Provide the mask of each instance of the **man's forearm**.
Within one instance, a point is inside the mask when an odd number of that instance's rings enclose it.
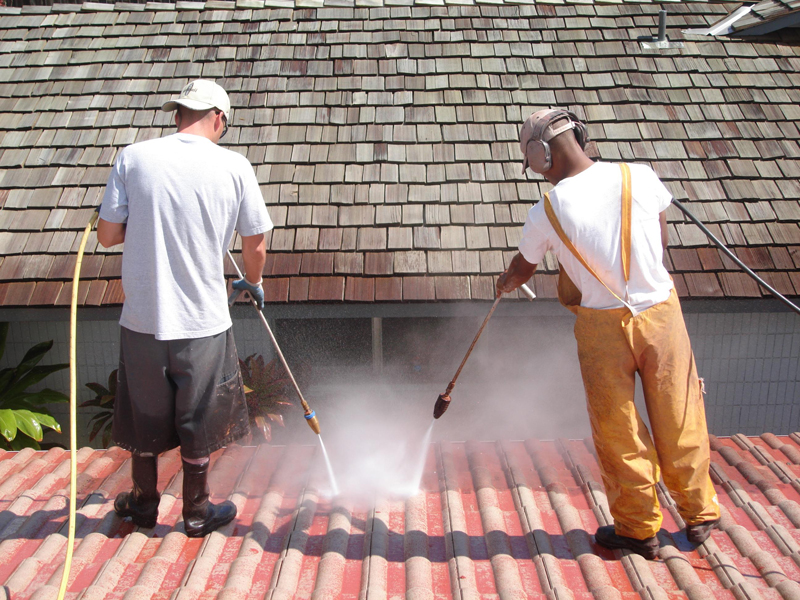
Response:
[[[517,253],[512,260],[508,268],[497,280],[497,291],[503,293],[507,293],[516,289],[529,280],[536,270],[537,265],[530,263],[523,257],[521,253]]]
[[[114,223],[99,219],[97,225],[97,235],[98,241],[103,247],[107,248],[124,243],[126,231],[126,223]]]
[[[256,283],[261,280],[264,267],[266,260],[266,244],[262,235],[260,242],[254,243],[248,240],[249,243],[243,243],[242,254],[245,278],[252,283]]]

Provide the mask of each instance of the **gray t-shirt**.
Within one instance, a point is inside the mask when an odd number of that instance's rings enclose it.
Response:
[[[110,174],[99,217],[111,223],[127,223],[122,265],[122,281],[125,298],[120,324],[133,331],[155,335],[156,339],[165,340],[206,337],[225,331],[232,325],[228,307],[224,268],[225,254],[235,230],[245,237],[269,231],[272,225],[252,167],[246,158],[197,135],[177,133],[163,138],[132,144],[120,153]]]

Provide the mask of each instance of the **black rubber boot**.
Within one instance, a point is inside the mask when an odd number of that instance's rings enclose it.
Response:
[[[209,493],[207,482],[207,478],[210,461],[201,466],[183,461],[183,508],[184,526],[187,536],[195,538],[202,537],[227,524],[233,520],[237,513],[236,505],[229,501],[225,501],[216,506],[208,501]]]
[[[687,539],[692,543],[696,545],[700,545],[706,541],[710,535],[712,530],[718,528],[720,524],[719,518],[714,520],[707,521],[693,525],[688,525],[686,528]]]
[[[144,528],[153,528],[157,523],[160,495],[157,488],[157,457],[144,457],[133,454],[131,458],[131,475],[133,482],[133,488],[131,492],[123,492],[117,495],[114,504],[114,511],[122,518],[130,517],[135,525]]]
[[[597,544],[609,549],[626,549],[642,556],[648,560],[655,560],[658,556],[660,543],[656,535],[644,540],[640,540],[616,534],[615,529],[613,525],[599,527],[596,532],[595,537]]]

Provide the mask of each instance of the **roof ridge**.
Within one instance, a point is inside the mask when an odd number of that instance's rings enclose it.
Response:
[[[177,0],[173,2],[162,2],[150,0],[141,3],[135,2],[98,2],[94,0],[86,0],[82,2],[55,2],[49,5],[27,5],[20,7],[0,6],[0,15],[41,14],[72,12],[126,12],[159,11],[247,10],[269,8],[343,8],[351,7],[368,8],[388,6],[438,6],[488,4],[497,5],[532,5],[536,4],[555,5],[644,5],[651,4],[651,0]],[[663,4],[679,4],[683,2],[708,3],[709,0],[662,0]],[[715,0],[723,4],[725,0]]]

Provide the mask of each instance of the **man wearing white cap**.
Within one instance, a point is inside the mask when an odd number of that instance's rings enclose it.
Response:
[[[542,110],[531,115],[520,130],[520,145],[524,158],[523,166],[543,175],[555,187],[529,211],[517,255],[497,281],[498,293],[508,293],[529,279],[548,250],[554,252],[561,266],[557,292],[562,303],[576,314],[575,334],[594,442],[614,524],[599,527],[594,538],[606,548],[631,550],[649,559],[657,557],[660,545],[657,537],[662,521],[656,489],[661,473],[685,523],[687,539],[697,545],[705,541],[719,522],[719,505],[709,474],[710,454],[701,387],[682,313],[671,278],[661,262],[667,242],[666,210],[673,198],[649,166],[593,162],[584,152],[588,131],[575,114],[565,110]],[[652,431],[652,437],[634,406],[635,373],[639,373]]]
[[[210,504],[207,480],[210,453],[249,433],[249,423],[228,305],[223,262],[235,229],[241,235],[245,278],[234,283],[237,290],[247,290],[261,308],[264,301],[261,277],[265,261],[265,232],[273,228],[252,167],[245,157],[217,145],[226,132],[232,109],[226,92],[213,81],[195,80],[184,87],[177,99],[164,103],[162,111],[175,111],[176,134],[127,146],[118,156],[108,180],[96,234],[105,248],[124,242],[122,277],[125,299],[120,322],[120,361],[113,430],[115,443],[131,452],[133,491],[119,494],[114,503],[116,513],[142,527],[154,527],[158,518],[157,455],[180,445],[183,464],[183,527],[189,537],[200,537],[230,522],[237,515],[234,503]]]

